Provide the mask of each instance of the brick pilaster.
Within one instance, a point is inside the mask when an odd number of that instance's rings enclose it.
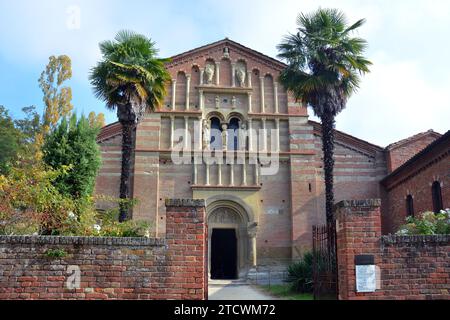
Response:
[[[206,268],[207,264],[206,260],[207,246],[207,231],[205,221],[205,200],[181,199],[166,199],[166,236],[168,247],[167,255],[169,267],[174,261],[175,268],[168,272],[174,272],[174,276],[170,280],[176,285],[176,289],[167,288],[167,294],[173,294],[178,295],[176,299],[189,299],[198,300],[207,299],[207,283],[205,275],[207,272]]]
[[[380,246],[381,230],[381,214],[380,212],[381,200],[342,201],[336,205],[335,211],[337,222],[337,246],[338,268],[339,290],[339,299],[345,300],[354,299],[365,299],[369,296],[381,294],[380,292],[366,294],[356,293],[355,258],[356,255],[374,255],[376,266],[381,264]]]

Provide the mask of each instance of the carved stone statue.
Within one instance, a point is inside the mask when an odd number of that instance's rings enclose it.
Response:
[[[204,73],[206,77],[206,83],[208,84],[212,84],[213,78],[215,71],[215,67],[214,65],[209,63],[205,66],[205,70]]]
[[[220,108],[220,98],[221,97],[217,96],[215,98],[215,108],[218,109]]]
[[[222,124],[222,138],[223,150],[227,150],[228,142],[228,131],[227,124]]]
[[[225,58],[229,58],[230,56],[229,48],[227,47],[225,47],[223,51],[223,57]]]
[[[246,75],[246,71],[244,66],[238,66],[236,70],[236,76],[238,81],[238,85],[241,87],[244,87],[245,85]]]
[[[208,120],[205,119],[204,118],[202,127],[203,131],[203,135],[202,139],[203,145],[203,149],[204,149],[208,150],[210,145],[210,125]]]
[[[236,105],[237,101],[235,96],[233,96],[231,101],[232,109],[235,109],[236,107]]]

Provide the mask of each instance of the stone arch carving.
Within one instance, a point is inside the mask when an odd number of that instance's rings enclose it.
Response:
[[[208,244],[209,252],[208,256],[211,257],[211,243],[212,235],[215,229],[234,229],[237,237],[237,271],[240,278],[246,278],[249,269],[256,264],[256,240],[257,222],[255,222],[254,215],[251,209],[239,198],[231,195],[217,195],[209,198],[206,202],[207,220],[209,225],[208,232]],[[211,260],[209,260],[209,270],[211,270]]]
[[[245,117],[244,116],[241,112],[236,111],[232,111],[234,112],[229,113],[226,118],[226,122],[229,123],[232,118],[238,118],[241,123],[245,121]]]
[[[210,119],[215,117],[219,119],[221,122],[222,123],[226,123],[226,118],[223,113],[222,113],[219,111],[213,111],[209,113],[208,113],[205,119],[209,121]]]
[[[207,217],[216,209],[220,207],[228,207],[233,209],[240,214],[243,220],[249,222],[247,223],[252,223],[257,222],[255,215],[253,211],[243,200],[238,197],[232,195],[228,195],[224,194],[225,195],[219,195],[213,196],[207,199],[206,203],[207,211]]]
[[[220,207],[211,212],[211,213],[208,219],[208,223],[221,223],[232,224],[236,224],[238,225],[243,223],[241,215],[237,215],[235,210],[230,210],[229,208],[225,207]]]

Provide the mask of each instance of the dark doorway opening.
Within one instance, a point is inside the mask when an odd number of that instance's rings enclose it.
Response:
[[[213,229],[211,241],[211,278],[214,279],[227,279],[225,280],[237,279],[237,241],[235,229]]]

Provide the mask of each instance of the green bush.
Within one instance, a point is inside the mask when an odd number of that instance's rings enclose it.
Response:
[[[45,142],[42,148],[44,162],[54,170],[58,170],[63,167],[67,167],[71,169],[59,176],[55,180],[55,187],[63,194],[69,195],[75,198],[80,198],[92,196],[96,177],[101,163],[100,151],[96,139],[100,128],[96,126],[91,126],[88,119],[82,115],[79,120],[75,114],[69,119],[64,118],[52,132],[45,137]]]
[[[103,201],[108,201],[111,209],[100,214],[95,208],[95,199],[91,197],[74,198],[70,195],[61,192],[55,185],[54,181],[68,169],[52,170],[43,165],[32,165],[19,168],[13,168],[8,176],[0,175],[0,234],[7,235],[44,235],[77,236],[102,236],[135,237],[149,236],[150,223],[135,221],[128,221],[124,223],[116,222],[121,202],[130,208],[137,203],[133,200],[126,200],[102,198]]]
[[[294,292],[305,293],[311,293],[313,290],[313,254],[310,252],[306,252],[300,260],[294,263],[288,267],[288,276],[287,281],[291,284],[291,288]]]
[[[427,235],[446,234],[450,234],[450,209],[446,209],[436,214],[432,212],[426,212],[421,214],[417,217],[408,217],[406,220],[406,224],[400,227],[399,231],[395,234],[404,236],[411,235]]]

